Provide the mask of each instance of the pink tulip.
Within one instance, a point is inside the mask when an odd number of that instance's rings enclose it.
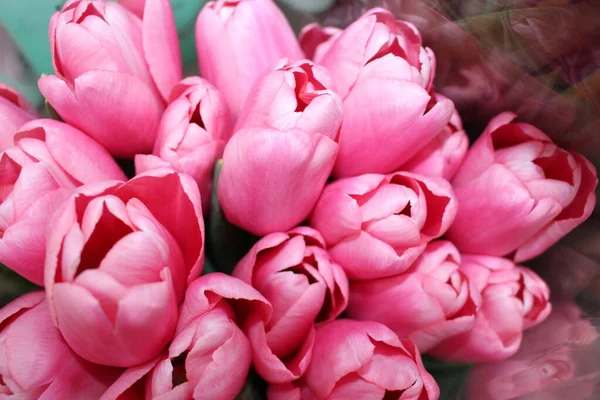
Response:
[[[328,185],[323,192],[310,219],[310,225],[322,233],[332,258],[341,265],[350,279],[357,280],[372,279],[396,275],[407,270],[423,251],[428,242],[444,234],[452,222],[456,213],[457,206],[450,183],[438,177],[427,177],[405,172],[400,172],[388,175],[368,174],[352,178],[341,179]]]
[[[320,63],[324,56],[335,41],[342,34],[343,30],[335,27],[322,27],[316,23],[312,23],[303,27],[303,28],[299,36],[299,43],[305,55],[316,63]]]
[[[7,85],[0,83],[0,151],[4,151],[9,147],[13,145],[13,141],[14,135],[20,127],[25,123],[36,118],[37,114],[24,97],[19,94],[16,90]]]
[[[298,129],[283,131],[264,127],[243,129],[235,133],[225,148],[222,168],[218,184],[218,193],[219,201],[227,219],[232,223],[259,236],[288,230],[299,224],[308,217],[317,201],[333,167],[338,147],[337,143],[326,135],[309,133]]]
[[[199,276],[203,261],[204,230],[198,189],[191,177],[166,169],[149,171],[127,182],[111,181],[81,187],[56,214],[48,240],[45,271],[45,284],[54,322],[72,349],[83,358],[99,364],[127,367],[145,362],[157,356],[172,338],[177,318],[177,304],[183,297],[187,284]]]
[[[479,293],[470,283],[464,272],[460,270],[460,255],[454,246],[448,241],[437,241],[429,244],[423,253],[406,272],[392,277],[363,281],[353,282],[350,288],[350,300],[347,313],[350,318],[381,322],[391,329],[400,337],[412,339],[422,353],[427,352],[444,340],[458,334],[466,332],[473,328],[480,301]]]
[[[5,150],[0,157],[0,201],[0,262],[38,285],[44,284],[44,262],[46,247],[46,230],[51,215],[66,199],[70,194],[71,190],[84,184],[113,179],[125,179],[124,174],[105,149],[81,132],[76,129],[58,121],[41,119],[26,123],[15,135],[15,145]]]
[[[269,386],[269,398],[275,400],[349,399],[353,398],[370,399],[398,398],[404,400],[438,400],[440,392],[435,380],[424,368],[418,349],[411,340],[399,340],[394,333],[383,325],[375,322],[341,319],[317,325],[313,359],[305,375],[296,382]]]
[[[233,399],[240,391],[245,383],[252,359],[251,348],[247,338],[239,327],[246,319],[269,320],[272,311],[270,304],[256,290],[239,280],[220,273],[213,273],[202,277],[193,282],[188,289],[185,300],[182,306],[175,336],[166,354],[152,362],[127,370],[103,396],[100,400],[113,400],[126,393],[138,382],[143,379],[147,399],[209,399],[222,400]]]
[[[208,2],[199,14],[196,25],[196,43],[201,75],[222,91],[235,119],[237,117],[256,80],[273,67],[281,58],[286,57],[296,60],[304,58],[294,34],[285,17],[271,0],[218,0]]]
[[[241,128],[270,127],[282,130],[289,130],[295,128],[314,134],[321,134],[337,141],[339,129],[342,118],[342,108],[340,98],[332,91],[333,81],[327,70],[306,60],[296,61],[290,61],[283,59],[278,68],[259,79],[248,96],[247,101],[237,121],[236,130]]]
[[[144,8],[146,1],[147,0],[118,0],[119,3],[126,8],[141,18],[143,17]]]
[[[99,398],[106,389],[119,376],[119,369],[94,365],[79,358],[71,351],[52,322],[44,292],[31,292],[15,300],[0,310],[0,399],[39,399],[43,400],[64,399],[88,399]]]
[[[462,362],[488,362],[506,359],[514,354],[519,348],[524,330],[541,322],[549,315],[551,308],[549,301],[549,290],[545,282],[529,269],[515,265],[512,261],[503,258],[488,256],[463,255],[461,269],[472,283],[481,293],[481,306],[476,318],[475,325],[471,331],[454,336],[444,341],[431,352],[435,357]]]
[[[421,35],[411,23],[396,20],[390,12],[382,9],[371,9],[339,35],[333,31],[319,33],[318,28],[312,27],[303,36],[304,48],[313,49],[320,64],[328,68],[335,80],[338,94],[342,97],[344,112],[340,135],[340,151],[334,170],[334,175],[343,177],[354,176],[370,172],[387,173],[395,171],[420,151],[444,129],[452,115],[453,103],[445,98],[432,102],[430,92],[435,68],[435,60],[432,50],[421,47]]]
[[[574,400],[590,399],[598,383],[598,377],[596,373],[589,374],[579,364],[576,352],[585,353],[595,350],[593,343],[599,336],[594,326],[582,314],[581,310],[573,303],[563,303],[554,307],[548,318],[543,322],[525,333],[519,351],[509,359],[501,362],[477,365],[469,374],[467,384],[468,398],[486,400],[503,400],[528,397],[534,395],[536,399],[553,400],[569,399]]]
[[[42,93],[65,121],[89,134],[114,155],[120,157],[131,157],[137,153],[150,152],[154,143],[160,117],[171,89],[181,78],[181,64],[175,24],[169,0],[146,0],[143,20],[118,3],[88,0],[70,0],[51,18],[49,34],[53,61],[56,74],[42,77],[38,84]]]
[[[266,381],[274,383],[288,382],[297,379],[304,373],[311,359],[314,336],[314,322],[333,320],[345,310],[348,300],[348,281],[340,266],[332,262],[325,249],[324,241],[318,232],[308,227],[298,227],[287,233],[274,233],[262,238],[238,264],[232,274],[255,288],[273,305],[273,316],[267,324],[257,324],[247,332],[253,348],[255,369]]]
[[[420,151],[407,162],[402,168],[404,170],[428,176],[440,176],[447,180],[451,180],[461,164],[468,150],[469,142],[467,135],[463,127],[461,118],[455,108],[448,124],[441,132],[438,136],[431,141]],[[446,97],[436,93],[432,97],[437,101]]]
[[[225,144],[231,134],[231,119],[227,106],[218,90],[201,78],[195,77],[188,77],[173,88],[172,99],[163,116],[159,127],[153,155],[136,155],[135,160],[136,172],[141,173],[148,170],[164,167],[170,167],[177,171],[191,175],[199,186],[204,210],[208,212],[212,187],[213,172],[215,163],[222,155]]]
[[[529,124],[511,122],[517,115],[506,112],[491,120],[484,132],[473,145],[453,181],[453,185],[460,207],[455,221],[448,233],[449,237],[461,251],[499,256],[509,254],[517,263],[532,258],[540,254],[590,216],[596,201],[595,190],[597,183],[596,169],[583,156],[559,148],[541,131]]]

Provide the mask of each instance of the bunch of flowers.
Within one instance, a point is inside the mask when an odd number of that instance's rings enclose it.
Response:
[[[51,18],[49,32],[55,74],[41,77],[38,88],[62,120],[41,119],[12,88],[0,86],[1,204],[0,262],[44,289],[18,298],[0,311],[0,393],[9,398],[77,399],[233,399],[240,392],[252,367],[267,383],[271,399],[438,399],[439,388],[420,360],[422,352],[450,361],[481,362],[506,359],[518,351],[524,331],[546,319],[551,309],[548,286],[534,272],[519,264],[540,254],[590,216],[595,204],[596,170],[583,156],[557,147],[542,131],[507,112],[496,116],[471,147],[453,101],[434,91],[435,53],[423,46],[419,30],[383,9],[371,9],[345,29],[307,25],[298,39],[272,0],[220,0],[207,3],[198,16],[195,35],[201,76],[183,78],[172,8],[168,0],[105,2],[101,0],[70,0]],[[231,273],[201,273],[207,258],[215,262],[205,245],[205,221],[213,226],[211,207],[218,207],[231,224],[254,235],[256,240]],[[134,160],[136,176],[127,179],[113,157]]]

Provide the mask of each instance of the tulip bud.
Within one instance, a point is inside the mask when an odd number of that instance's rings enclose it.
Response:
[[[428,242],[444,234],[452,222],[456,213],[457,206],[452,189],[449,183],[441,178],[424,176],[403,172],[386,175],[368,174],[352,178],[341,179],[326,186],[310,218],[310,225],[322,233],[328,246],[328,250],[334,260],[340,264],[350,279],[355,280],[373,279],[394,275],[406,271],[423,251]]]
[[[540,130],[529,124],[511,122],[517,115],[506,112],[491,120],[484,132],[473,145],[453,180],[453,186],[460,205],[456,219],[447,235],[462,252],[500,256],[510,255],[517,262],[527,260],[540,254],[590,216],[595,206],[597,179],[595,167],[581,155],[563,150],[557,146]]]

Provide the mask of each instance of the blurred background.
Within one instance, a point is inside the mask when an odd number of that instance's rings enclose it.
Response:
[[[344,27],[368,9],[379,6],[389,9],[399,18],[413,22],[423,33],[425,44],[433,49],[437,57],[436,88],[455,102],[471,138],[477,137],[491,116],[505,110],[517,111],[520,120],[538,125],[562,147],[582,153],[600,169],[600,0],[280,0],[280,4],[297,32],[308,22]],[[591,218],[542,256],[529,263],[551,286],[554,311],[546,322],[526,332],[521,350],[508,360],[492,364],[473,366],[440,364],[431,359],[426,362],[442,388],[442,399],[471,400],[506,400],[510,399],[579,400],[600,398],[600,233],[600,207]],[[47,33],[49,16],[64,3],[59,0],[4,1],[0,9],[0,81],[16,87],[35,105],[43,109],[43,100],[37,89],[37,80],[41,74],[52,72]],[[198,69],[194,45],[194,20],[205,0],[171,0],[174,8],[186,74],[195,75]],[[5,303],[30,288],[4,269],[0,271],[0,303]],[[255,391],[249,390],[245,398],[252,398]]]

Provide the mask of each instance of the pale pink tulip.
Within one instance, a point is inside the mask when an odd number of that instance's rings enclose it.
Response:
[[[219,91],[206,81],[198,77],[190,77],[181,81],[173,90],[170,103],[162,117],[158,132],[157,140],[154,146],[154,155],[135,155],[135,167],[138,174],[155,168],[170,167],[179,172],[186,173],[193,177],[199,187],[203,205],[203,209],[206,213],[209,209],[214,167],[216,162],[222,155],[225,144],[231,135],[232,121],[226,104]]]
[[[218,0],[208,2],[200,12],[196,25],[196,44],[201,75],[222,91],[234,118],[237,117],[256,80],[269,70],[284,56],[296,60],[304,58],[294,34],[285,17],[272,0]]]
[[[252,359],[251,347],[248,340],[240,328],[247,320],[260,321],[268,321],[272,313],[271,305],[258,292],[238,279],[219,273],[213,273],[202,277],[193,282],[188,289],[182,306],[175,336],[166,353],[156,360],[127,370],[103,396],[100,400],[114,400],[131,390],[135,383],[144,380],[146,399],[205,399],[226,400],[235,398],[245,383]]]
[[[455,336],[444,341],[430,352],[436,357],[461,362],[488,362],[506,359],[516,353],[522,340],[523,330],[542,322],[550,314],[549,290],[545,282],[532,271],[524,267],[518,266],[508,259],[488,256],[462,255],[461,269],[472,283],[481,293],[481,305],[472,330]]]
[[[198,188],[191,177],[163,168],[139,175],[127,182],[111,181],[81,187],[56,214],[48,240],[45,271],[45,284],[53,320],[73,350],[85,359],[99,364],[128,367],[150,360],[158,355],[172,338],[177,318],[177,304],[183,297],[187,284],[199,276],[203,262],[204,229]]]
[[[470,283],[464,272],[460,270],[460,255],[454,246],[448,241],[436,241],[429,244],[423,253],[406,272],[387,278],[353,282],[350,289],[350,300],[347,314],[350,318],[381,322],[391,329],[400,337],[412,339],[422,353],[427,352],[444,340],[473,328],[480,301],[479,292]]]
[[[383,325],[375,322],[341,319],[317,325],[313,359],[305,375],[296,382],[269,386],[269,398],[275,400],[279,399],[293,400],[342,399],[362,398],[371,399],[398,398],[402,400],[437,400],[440,394],[439,389],[434,379],[424,368],[418,349],[412,341],[399,339],[394,333]]]
[[[218,184],[218,197],[226,218],[232,223],[257,235],[263,236],[270,233],[289,230],[307,218],[315,205],[328,178],[334,163],[338,147],[337,143],[326,135],[309,133],[295,128],[287,131],[264,127],[243,129],[235,133],[225,148],[222,169]]]
[[[284,59],[276,69],[259,79],[249,94],[247,101],[237,121],[236,130],[243,128],[270,127],[281,130],[299,129],[308,133],[321,134],[337,141],[339,129],[342,119],[342,108],[340,99],[333,90],[333,81],[327,70],[307,60],[291,61]]]
[[[447,180],[451,180],[461,164],[468,150],[469,142],[467,135],[463,127],[461,118],[455,108],[448,124],[441,132],[438,136],[431,141],[420,151],[405,164],[402,166],[402,170],[430,176],[440,176]],[[445,96],[436,93],[432,96],[437,101],[440,99],[445,99]]]
[[[7,85],[0,83],[0,151],[3,151],[14,144],[13,139],[16,132],[23,124],[37,117],[37,113],[31,106],[24,97],[19,94],[16,90]]]
[[[5,150],[0,156],[0,262],[38,285],[43,285],[47,226],[52,214],[70,194],[73,189],[84,184],[113,179],[125,179],[124,174],[105,149],[77,129],[58,121],[41,119],[25,123],[15,135],[15,145]]]
[[[303,27],[299,36],[299,42],[302,49],[306,56],[317,64],[320,63],[323,57],[327,52],[329,48],[341,34],[344,30],[334,27],[322,27],[316,23],[312,23]]]
[[[322,233],[328,246],[328,250],[334,260],[340,264],[350,279],[357,280],[370,279],[392,276],[407,270],[423,251],[428,242],[443,235],[452,222],[456,213],[457,206],[451,186],[447,181],[438,177],[427,177],[404,172],[387,175],[368,174],[352,178],[341,179],[326,186],[310,218],[310,225]]]
[[[253,349],[255,370],[267,381],[273,383],[289,382],[298,378],[306,371],[312,355],[315,322],[332,320],[343,312],[348,302],[348,281],[341,267],[333,262],[326,251],[324,242],[319,232],[307,227],[298,227],[287,233],[274,233],[262,238],[238,264],[232,274],[255,288],[273,305],[273,316],[267,324],[257,324],[247,332]]]
[[[420,34],[412,24],[398,20],[388,11],[379,8],[368,11],[340,34],[335,31],[319,31],[318,27],[309,27],[304,33],[302,42],[318,61],[330,71],[335,81],[338,94],[342,97],[344,116],[340,133],[340,151],[333,173],[337,176],[354,176],[366,173],[389,173],[397,170],[436,137],[448,123],[453,110],[453,103],[446,98],[433,101],[429,93],[435,71],[435,59],[432,51],[422,47]]]
[[[464,252],[500,256],[509,254],[517,263],[532,258],[540,254],[590,216],[596,201],[595,190],[597,183],[596,171],[593,165],[581,155],[558,148],[543,132],[529,124],[511,122],[517,115],[505,112],[492,119],[483,133],[469,151],[453,181],[453,185],[460,207],[455,221],[447,235],[460,250]]]
[[[79,358],[69,348],[52,322],[44,292],[31,292],[15,300],[0,310],[0,398],[5,399],[42,400],[65,399],[81,400],[99,398],[109,386],[122,373],[120,369],[94,365]]]
[[[118,3],[88,0],[70,0],[51,19],[49,32],[53,63],[56,74],[42,77],[38,84],[42,93],[65,121],[87,133],[118,157],[131,157],[137,153],[151,152],[153,146],[161,113],[172,88],[181,78],[181,64],[175,24],[169,0],[146,0],[143,20]]]

